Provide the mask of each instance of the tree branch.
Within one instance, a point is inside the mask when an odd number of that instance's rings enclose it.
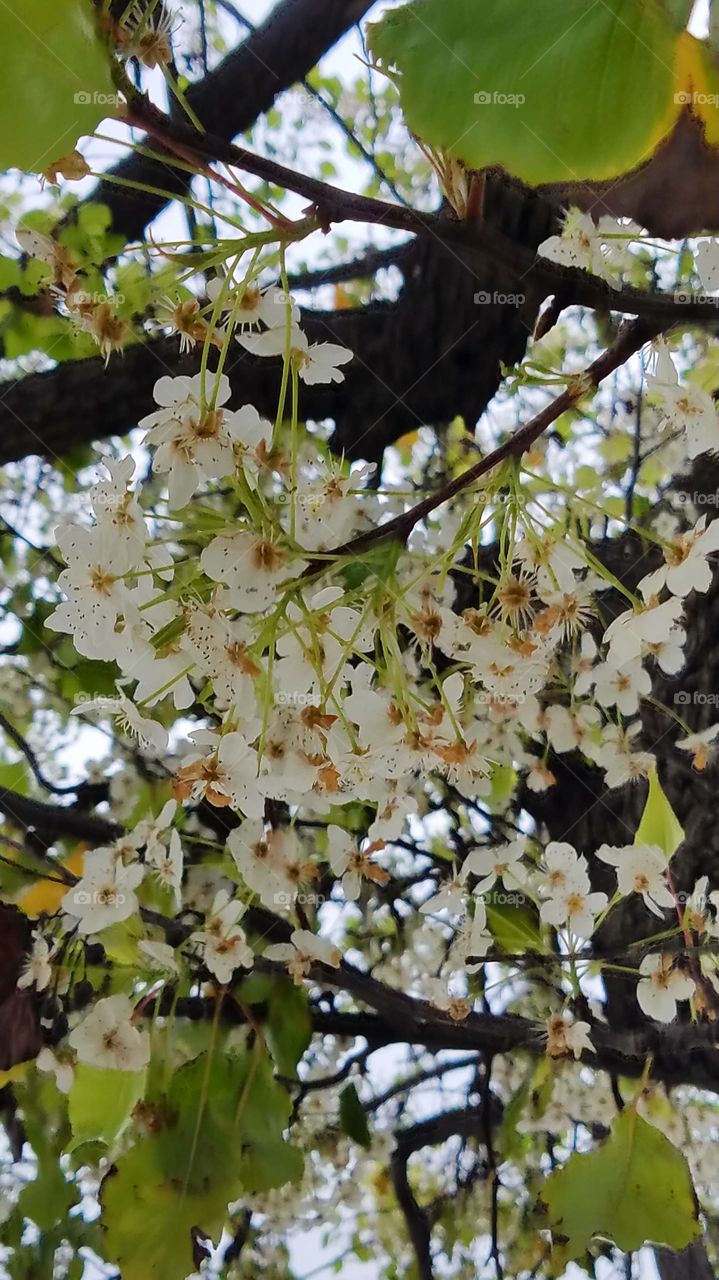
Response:
[[[12,724],[2,712],[0,712],[0,728],[24,756],[38,784],[45,790],[58,795],[69,794],[76,794],[81,788],[82,784],[57,785],[45,777],[38,762],[37,757],[31,746],[19,731]]]
[[[431,1254],[431,1233],[428,1215],[416,1199],[409,1182],[408,1169],[409,1151],[406,1152],[398,1145],[393,1152],[390,1163],[391,1175],[397,1201],[406,1223],[409,1236],[415,1255],[419,1280],[434,1280],[434,1271]]]
[[[472,1013],[463,1021],[456,1021],[429,1003],[388,987],[344,963],[338,970],[317,964],[311,972],[311,980],[326,989],[344,990],[373,1012],[357,1012],[311,1007],[312,1027],[317,1034],[352,1039],[363,1038],[374,1048],[395,1044],[421,1044],[433,1052],[463,1050],[492,1056],[519,1053],[541,1058],[546,1052],[546,1024],[514,1014]],[[690,1085],[719,1094],[719,1026],[712,1023],[688,1025],[647,1023],[630,1031],[619,1031],[597,1021],[590,1030],[595,1051],[583,1053],[581,1061],[594,1069],[634,1079],[643,1077],[648,1056],[652,1055],[652,1078],[669,1086]],[[208,1020],[215,1016],[215,1001],[210,998],[175,999],[170,988],[147,1011],[174,1012],[181,1017]],[[237,1002],[224,1000],[219,1016],[229,1024],[243,1024],[247,1018]],[[279,966],[258,958],[255,965],[259,972],[282,972]]]
[[[301,408],[304,419],[334,419],[333,450],[350,458],[379,459],[384,447],[405,432],[430,423],[439,429],[458,413],[474,424],[502,381],[501,366],[521,358],[541,299],[527,290],[526,304],[477,304],[474,297],[504,289],[502,278],[488,268],[479,276],[438,241],[414,241],[404,246],[398,262],[405,282],[397,302],[379,302],[335,312],[305,311],[301,322],[311,341],[336,341],[355,353],[343,383],[303,387]],[[194,374],[199,367],[199,352],[181,356],[176,336],[134,343],[106,368],[101,357],[63,363],[55,369],[17,379],[0,386],[0,464],[34,454],[57,459],[77,444],[127,433],[152,406],[153,385],[162,374]],[[235,344],[226,371],[238,403],[250,402],[265,416],[275,418],[282,361],[255,358]],[[536,244],[550,232],[553,213],[538,200],[520,201],[515,190],[498,181],[491,189],[491,214],[501,226],[508,222],[527,243]],[[295,288],[320,282],[315,279],[295,281]],[[92,412],[78,414],[78,404],[92,406]]]
[[[659,331],[636,321],[623,323],[614,344],[593,362],[584,373],[570,378],[568,387],[553,401],[487,456],[405,512],[328,551],[310,563],[304,576],[314,575],[329,561],[365,552],[370,548],[391,539],[405,541],[416,524],[438,507],[469,487],[509,457],[518,458],[531,447],[550,425],[623,364]]]
[[[671,294],[651,293],[629,287],[617,289],[588,272],[552,263],[486,227],[392,204],[338,188],[207,133],[200,134],[185,123],[176,123],[150,103],[145,95],[133,92],[126,116],[128,122],[143,128],[184,161],[194,158],[220,160],[306,198],[328,227],[335,222],[349,221],[388,227],[416,235],[434,237],[469,258],[489,260],[502,268],[508,281],[543,287],[545,294],[563,292],[568,303],[634,315],[663,328],[678,323],[719,324],[719,298],[677,303]]]
[[[322,56],[367,12],[373,0],[282,0],[250,35],[202,80],[189,86],[184,94],[188,105],[209,132],[228,139],[250,129],[259,116],[270,108],[278,94],[304,78]],[[187,192],[192,177],[159,160],[134,153],[110,169],[84,203],[101,203],[110,209],[113,230],[129,241],[141,239],[145,228],[170,200]],[[116,180],[162,188],[168,194],[159,196],[118,185]],[[145,137],[139,145],[148,145]]]
[[[78,808],[51,804],[29,798],[6,788],[0,788],[0,812],[25,831],[34,831],[53,840],[67,836],[98,845],[118,839],[123,829],[111,820],[95,816]],[[82,788],[80,783],[75,792],[81,792]]]
[[[677,1252],[664,1248],[655,1248],[654,1255],[661,1280],[716,1280],[714,1270],[709,1261],[704,1240],[697,1240],[683,1251]]]

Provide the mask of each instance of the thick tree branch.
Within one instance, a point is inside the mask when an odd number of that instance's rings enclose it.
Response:
[[[460,1023],[427,1002],[405,995],[345,966],[339,971],[318,967],[312,974],[313,981],[326,988],[344,989],[374,1011],[370,1012],[331,1010],[313,1006],[310,1012],[315,1033],[349,1039],[364,1038],[373,1049],[393,1044],[419,1044],[434,1052],[458,1050],[493,1055],[523,1053],[542,1058],[546,1049],[546,1025],[518,1015],[472,1013]],[[648,1023],[632,1031],[618,1031],[597,1022],[590,1032],[596,1051],[582,1054],[584,1064],[620,1077],[640,1079],[645,1070],[648,1055],[653,1055],[651,1078],[670,1086],[689,1085],[719,1094],[719,1028],[713,1023],[690,1025]],[[167,990],[159,1001],[158,1012],[175,1010],[177,1016],[208,1020],[214,1016],[215,1004],[211,998],[174,999],[172,990]],[[247,1019],[237,1002],[224,1000],[221,1011],[223,1022],[242,1025]],[[260,959],[258,969],[268,968]]]
[[[661,1280],[716,1280],[714,1270],[709,1261],[703,1240],[697,1240],[686,1249],[678,1253],[665,1248],[658,1248],[653,1251]]]
[[[122,828],[109,819],[98,817],[79,808],[46,803],[23,796],[6,788],[0,788],[0,811],[6,818],[26,831],[34,831],[43,838],[47,837],[52,841],[66,836],[91,843],[100,844],[117,839],[122,833]],[[83,787],[79,784],[75,793],[80,793]]]
[[[417,1200],[409,1182],[408,1163],[412,1147],[407,1150],[398,1144],[393,1152],[390,1163],[391,1174],[397,1202],[405,1220],[409,1236],[415,1256],[419,1280],[434,1280],[434,1271],[431,1253],[431,1232],[428,1214]]]
[[[34,751],[26,739],[12,724],[2,712],[0,712],[0,730],[8,737],[24,756],[38,784],[44,789],[58,795],[76,794],[80,788],[79,785],[72,784],[61,786],[54,783],[45,776]]]
[[[405,280],[398,300],[332,312],[305,312],[302,325],[312,341],[335,340],[355,353],[344,383],[302,388],[301,411],[305,418],[335,420],[332,449],[351,458],[379,459],[383,448],[402,434],[426,424],[440,428],[458,413],[474,424],[502,381],[501,365],[521,359],[541,298],[527,288],[524,305],[517,306],[512,298],[503,303],[504,280],[489,267],[479,275],[440,242],[416,240],[402,247],[398,263]],[[58,368],[5,383],[0,389],[0,464],[33,454],[57,459],[75,445],[126,433],[151,409],[153,385],[161,375],[194,374],[200,365],[197,351],[181,358],[176,337],[152,339],[130,346],[106,368],[101,358],[62,363]],[[487,211],[494,224],[506,226],[518,241],[534,246],[551,231],[553,211],[536,198],[525,199],[499,180],[488,186]],[[280,381],[280,361],[255,359],[235,344],[227,368],[236,403],[252,403],[265,415],[274,418]],[[319,283],[314,272],[308,280],[295,279],[295,287]],[[379,250],[375,266],[387,265]],[[92,411],[78,413],[78,406],[92,406]]]
[[[315,207],[325,224],[348,221],[385,226],[411,234],[435,237],[457,252],[501,266],[508,281],[543,287],[545,294],[560,292],[573,304],[634,315],[665,328],[675,323],[719,323],[719,299],[701,299],[691,302],[677,302],[672,295],[647,292],[628,287],[616,289],[589,272],[557,265],[510,241],[486,227],[400,206],[342,189],[305,175],[216,136],[201,134],[185,124],[175,122],[152,105],[144,95],[135,94],[126,114],[130,122],[145,129],[182,159],[218,159],[304,197]]]

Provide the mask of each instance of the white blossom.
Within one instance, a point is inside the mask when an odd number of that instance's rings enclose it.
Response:
[[[678,1002],[691,999],[694,994],[694,981],[680,969],[675,966],[674,959],[670,954],[651,953],[642,958],[639,969],[641,977],[637,987],[637,1000],[643,1012],[649,1017],[662,1022],[671,1022],[676,1014],[676,1007]]]
[[[229,984],[237,968],[251,968],[254,963],[254,954],[246,939],[246,935],[239,922],[245,911],[245,906],[239,901],[230,897],[226,890],[222,890],[216,894],[211,910],[206,917],[204,928],[192,934],[192,940],[200,945],[204,963],[222,985]]]
[[[301,984],[310,971],[314,964],[322,964],[335,968],[340,964],[341,951],[327,940],[305,929],[299,929],[292,932],[289,943],[271,944],[264,952],[264,957],[286,964],[288,969],[296,984]]]
[[[36,991],[40,992],[46,989],[52,979],[52,967],[50,962],[53,952],[53,948],[42,935],[36,932],[33,939],[32,951],[25,961],[16,985],[20,989],[24,989],[34,986]]]
[[[150,1058],[150,1042],[147,1033],[138,1029],[133,1020],[134,1008],[127,995],[118,994],[99,1000],[88,1014],[70,1034],[69,1042],[81,1062],[93,1067],[139,1073],[148,1063]]]
[[[662,917],[664,910],[674,908],[674,899],[667,885],[665,877],[667,862],[666,858],[659,846],[638,844],[615,847],[604,844],[596,850],[596,857],[616,868],[619,893],[624,896],[634,893],[640,894],[646,906],[655,914]]]
[[[99,696],[88,700],[73,708],[70,714],[84,716],[90,712],[96,711],[118,720],[120,729],[131,736],[136,738],[142,748],[147,752],[161,757],[167,749],[169,739],[167,731],[155,721],[142,715],[131,699],[120,692],[117,697]]]
[[[64,896],[62,902],[63,909],[71,916],[77,918],[79,931],[85,934],[94,934],[113,924],[123,921],[137,912],[139,904],[135,891],[143,879],[143,867],[136,862],[124,867],[105,851],[96,850],[93,855],[86,858],[84,874]]]
[[[311,344],[302,330],[293,324],[289,336],[289,358],[300,378],[308,385],[343,382],[344,376],[339,367],[354,358],[352,352],[338,344],[326,342]],[[238,341],[253,354],[260,356],[276,356],[284,354],[288,343],[288,338],[284,328],[276,327],[259,334],[238,334]]]

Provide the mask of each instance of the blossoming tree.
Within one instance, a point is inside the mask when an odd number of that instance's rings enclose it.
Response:
[[[257,22],[230,2],[14,0],[0,10],[8,70],[0,91],[5,111],[3,207],[0,421],[3,681],[0,687],[0,1083],[4,1274],[15,1277],[299,1277],[328,1270],[379,1277],[623,1275],[708,1280],[719,1263],[719,1169],[716,1165],[719,895],[717,586],[719,409],[719,23],[686,0],[535,0],[530,25],[518,0],[418,0],[385,8],[365,0],[282,0]],[[318,60],[351,32],[332,74]]]

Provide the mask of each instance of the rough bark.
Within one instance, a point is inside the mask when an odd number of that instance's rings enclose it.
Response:
[[[715,1280],[715,1272],[709,1261],[704,1243],[700,1240],[678,1253],[663,1248],[655,1250],[655,1259],[661,1280]]]

